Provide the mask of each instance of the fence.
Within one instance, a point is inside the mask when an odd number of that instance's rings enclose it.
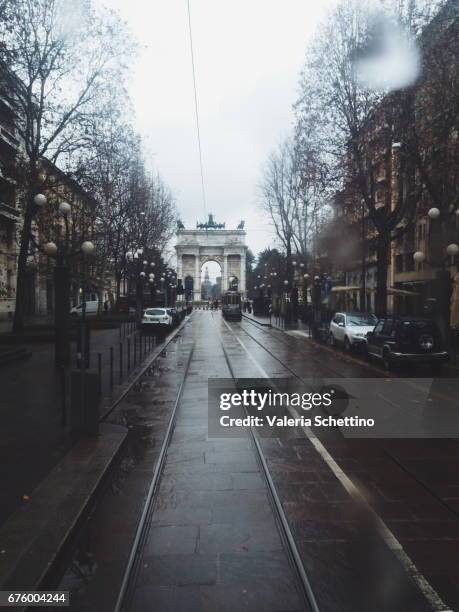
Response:
[[[132,373],[157,346],[157,337],[149,334],[144,334],[138,329],[136,321],[127,321],[121,323],[119,330],[108,330],[101,332],[96,339],[93,331],[89,356],[89,362],[87,366],[87,374],[97,374],[98,380],[98,390],[101,400],[112,396],[116,386],[125,383]],[[66,426],[68,422],[67,414],[69,409],[70,383],[71,372],[62,368],[61,378],[62,392],[62,425]],[[77,353],[71,357],[77,369],[81,366],[81,354]],[[103,410],[103,400],[100,408]]]

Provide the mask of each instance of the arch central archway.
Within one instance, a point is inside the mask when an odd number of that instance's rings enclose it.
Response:
[[[205,264],[212,261],[220,265],[221,271],[221,291],[223,292],[229,289],[232,279],[237,279],[237,288],[245,297],[246,287],[246,257],[247,247],[245,243],[246,233],[242,227],[234,230],[208,228],[192,230],[181,228],[177,230],[177,243],[175,247],[177,255],[177,270],[178,278],[183,280],[188,277],[193,278],[193,301],[200,301],[202,295],[201,286],[202,282],[201,272]]]
[[[212,299],[221,299],[222,271],[222,267],[217,261],[210,259],[201,265],[201,299],[205,301]]]

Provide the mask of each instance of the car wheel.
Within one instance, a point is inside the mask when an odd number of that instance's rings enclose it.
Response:
[[[344,348],[345,352],[350,352],[352,347],[348,337],[346,336],[345,335],[344,342]]]
[[[390,352],[388,349],[384,349],[382,358],[383,362],[384,369],[387,371],[391,371],[393,368],[393,362],[391,357]]]

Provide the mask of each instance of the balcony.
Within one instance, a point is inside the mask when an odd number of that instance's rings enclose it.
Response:
[[[20,211],[0,201],[0,221],[3,222],[16,223],[19,219],[21,214]]]
[[[0,122],[0,144],[6,145],[13,153],[16,153],[19,147],[19,141],[14,135],[11,130],[11,128]]]

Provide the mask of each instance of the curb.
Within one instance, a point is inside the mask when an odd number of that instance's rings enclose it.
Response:
[[[115,460],[120,454],[128,435],[127,429],[119,425],[101,424],[100,435],[81,439],[64,458],[60,461],[34,490],[21,508],[12,515],[0,528],[0,590],[38,590],[51,582],[49,578],[53,573],[59,560],[63,557],[70,541],[92,506],[93,500],[108,475]]]

